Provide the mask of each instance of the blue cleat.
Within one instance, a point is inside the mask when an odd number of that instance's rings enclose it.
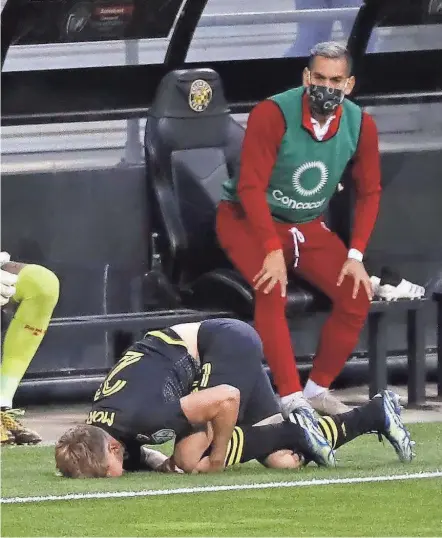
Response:
[[[309,453],[304,455],[306,461],[313,460],[319,466],[335,467],[336,463],[335,452],[323,434],[320,428],[316,417],[312,409],[305,407],[298,408],[289,415],[287,420],[300,426],[304,432],[305,439],[309,449]]]
[[[374,401],[379,400],[382,406],[384,414],[384,427],[378,431],[390,442],[399,458],[403,462],[411,462],[414,456],[413,447],[416,443],[411,440],[410,432],[406,428],[401,417],[401,407],[399,403],[400,399],[399,395],[389,390],[384,390],[373,398]]]

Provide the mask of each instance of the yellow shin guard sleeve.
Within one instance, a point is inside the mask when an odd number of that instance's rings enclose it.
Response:
[[[1,406],[11,407],[13,398],[20,382],[43,339],[59,297],[59,281],[55,274],[49,270],[39,265],[27,265],[19,272],[16,288],[16,292],[13,298],[19,305],[5,335],[2,358],[1,371],[1,389],[0,402]]]

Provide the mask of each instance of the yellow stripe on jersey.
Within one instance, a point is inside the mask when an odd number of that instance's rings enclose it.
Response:
[[[199,385],[200,388],[204,388],[207,387],[211,373],[212,369],[212,364],[208,362],[204,363],[202,367],[203,373],[202,377],[201,382]]]
[[[154,336],[162,340],[166,343],[172,345],[178,345],[183,346],[187,348],[186,344],[185,343],[182,339],[175,339],[166,334],[159,330],[153,330],[155,331],[150,331],[146,333],[145,338],[149,335],[150,336]]]
[[[212,364],[210,363],[204,363],[202,366],[202,373],[201,377],[194,381],[192,385],[192,392],[198,392],[200,389],[207,388],[209,382],[212,369]]]

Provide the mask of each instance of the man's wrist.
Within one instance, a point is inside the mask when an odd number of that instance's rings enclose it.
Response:
[[[267,255],[268,254],[277,250],[282,250],[282,246],[280,241],[278,237],[277,237],[266,240],[263,244],[264,248],[264,249]]]
[[[348,259],[354,259],[362,263],[363,259],[363,253],[358,250],[354,248],[351,248],[348,253]]]

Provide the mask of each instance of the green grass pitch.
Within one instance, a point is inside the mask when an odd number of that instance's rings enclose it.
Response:
[[[129,474],[120,479],[70,480],[56,476],[53,464],[53,447],[2,447],[2,499],[55,495],[113,493],[114,498],[94,498],[2,504],[1,536],[349,536],[442,536],[442,476],[432,476],[426,478],[386,481],[385,477],[407,474],[442,472],[442,423],[409,425],[416,444],[417,458],[410,464],[400,464],[389,442],[379,443],[375,435],[366,435],[340,449],[337,469],[319,469],[313,464],[298,472],[276,471],[266,469],[255,462],[236,467],[218,475],[164,475],[153,473]],[[193,492],[131,497],[123,497],[121,492],[136,492],[147,490],[152,494],[159,490],[193,489],[215,485],[214,491]],[[350,483],[324,484],[312,483],[306,486],[279,487],[281,482],[345,479],[357,479]],[[219,492],[219,486],[237,486],[276,483],[272,488],[243,489]],[[374,481],[358,482],[362,477],[369,477]],[[376,481],[376,477],[384,477],[384,481]]]

